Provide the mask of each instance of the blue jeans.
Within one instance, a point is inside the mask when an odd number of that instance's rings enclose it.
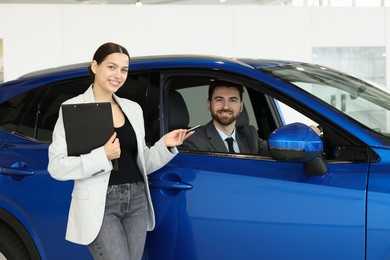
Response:
[[[129,184],[113,185],[108,187],[107,194],[104,217],[101,229],[97,237],[88,247],[95,260],[99,259],[104,260],[137,260],[141,259],[143,252],[145,243],[147,228],[148,210],[145,186],[143,182]]]

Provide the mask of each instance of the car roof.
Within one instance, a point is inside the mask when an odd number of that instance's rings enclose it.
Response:
[[[130,63],[130,71],[141,67],[143,68],[147,67],[152,68],[156,67],[161,68],[184,67],[209,67],[211,66],[227,64],[246,67],[256,69],[273,66],[277,66],[300,63],[295,61],[276,60],[266,59],[240,58],[228,58],[219,56],[201,55],[160,55],[158,56],[146,56],[132,57]],[[90,62],[82,62],[84,63],[79,63],[52,68],[31,72],[20,77],[17,79],[23,79],[42,76],[44,75],[70,72],[85,71],[88,67]]]
[[[161,69],[201,69],[227,71],[234,72],[240,74],[247,74],[249,69],[249,71],[264,67],[286,65],[295,62],[288,61],[241,58],[243,59],[206,55],[162,55],[158,56],[146,56],[132,57],[130,61],[130,71]],[[16,79],[0,83],[0,103],[29,89],[35,88],[37,86],[54,82],[76,78],[85,77],[89,75],[88,67],[91,62],[83,62],[32,72],[24,75]]]

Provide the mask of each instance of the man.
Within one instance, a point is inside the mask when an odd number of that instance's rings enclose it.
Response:
[[[185,140],[181,146],[182,149],[191,150],[206,151],[255,154],[268,155],[267,143],[258,137],[256,130],[253,126],[248,124],[240,126],[236,125],[239,116],[243,110],[243,86],[236,83],[226,81],[216,80],[210,84],[209,89],[207,105],[213,119],[207,124],[196,129],[194,134]]]

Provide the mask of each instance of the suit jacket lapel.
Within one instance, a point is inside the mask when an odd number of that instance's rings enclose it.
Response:
[[[84,102],[86,103],[95,102],[95,100],[93,92],[93,84],[91,84],[89,88],[85,91],[83,95],[84,97]]]
[[[212,121],[210,121],[206,126],[206,134],[210,144],[213,147],[214,151],[226,151],[227,153],[227,149],[225,145],[223,140],[221,138]]]

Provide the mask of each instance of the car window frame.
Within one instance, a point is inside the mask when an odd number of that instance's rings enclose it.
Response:
[[[242,75],[224,71],[219,71],[215,72],[198,70],[191,70],[174,70],[161,72],[161,79],[160,81],[162,94],[161,95],[161,107],[160,112],[162,120],[161,123],[161,135],[165,134],[167,130],[168,121],[166,113],[166,105],[168,102],[166,94],[169,89],[169,81],[176,77],[185,76],[202,76],[215,78],[216,77],[239,82],[246,86],[253,92],[259,92],[264,95],[270,111],[271,117],[275,124],[276,128],[280,127],[284,125],[283,116],[279,110],[276,100],[278,100],[307,117],[320,124],[326,125],[326,132],[337,135],[338,140],[342,140],[348,143],[351,150],[356,149],[357,153],[364,155],[351,162],[358,162],[377,161],[378,159],[375,152],[362,141],[350,133],[344,131],[323,115],[317,113],[314,108],[308,107],[301,102],[294,100],[258,79],[247,77]],[[188,151],[182,151],[180,152],[195,154],[217,156],[223,156],[245,158],[252,159],[262,157],[258,155],[238,154],[228,154],[212,152]],[[344,162],[343,158],[339,160],[330,157],[327,161],[331,162]],[[259,118],[255,119],[259,122]],[[250,94],[250,97],[255,96]],[[260,113],[254,113],[257,115]]]

